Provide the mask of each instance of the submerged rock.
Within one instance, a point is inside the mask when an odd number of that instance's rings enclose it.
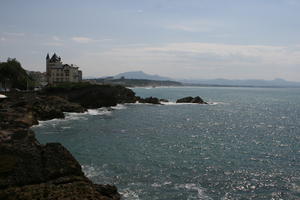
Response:
[[[208,103],[204,101],[201,97],[197,96],[193,98],[194,97],[188,96],[190,97],[185,97],[177,100],[176,103],[193,103],[202,104],[206,104]]]

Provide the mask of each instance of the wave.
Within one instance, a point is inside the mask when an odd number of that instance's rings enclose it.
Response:
[[[205,199],[209,200],[213,199],[211,198],[205,194],[205,189],[201,187],[196,185],[197,184],[191,183],[186,183],[188,184],[183,184],[175,185],[176,190],[177,189],[181,189],[192,190],[197,191],[197,197],[200,199]]]
[[[61,121],[66,120],[64,119],[60,119],[56,118],[54,119],[43,121],[41,121],[39,120],[37,125],[33,125],[32,128],[38,127],[42,127],[48,125],[46,124],[51,124],[55,126],[55,125]]]
[[[129,200],[140,200],[139,195],[135,192],[129,189],[130,188],[126,188],[118,192],[122,195],[122,196],[124,199]]]
[[[110,115],[112,112],[111,113],[112,109],[110,108],[100,108],[96,109],[88,109],[87,113],[86,111],[85,114],[92,115]]]
[[[123,104],[118,104],[115,106],[110,107],[114,110],[120,110],[128,108]]]
[[[221,102],[208,102],[209,105],[227,105],[229,103]]]
[[[102,171],[100,169],[90,165],[82,165],[81,164],[82,170],[84,173],[86,177],[91,178],[101,175],[103,175]]]
[[[65,118],[60,119],[58,118],[53,119],[49,120],[39,121],[38,120],[39,124],[31,126],[34,128],[37,127],[42,127],[46,125],[50,124],[54,126],[59,123],[62,122],[73,120],[86,120],[88,119],[87,116],[90,115],[94,116],[99,115],[109,115],[111,114],[113,109],[118,110],[127,108],[125,106],[121,105],[117,105],[117,106],[110,108],[111,107],[106,108],[90,109],[89,109],[85,112],[81,113],[69,112],[64,112]]]
[[[208,102],[208,104],[204,104],[190,103],[183,103],[169,102],[160,102],[161,104],[166,105],[225,105],[228,103],[220,102]]]

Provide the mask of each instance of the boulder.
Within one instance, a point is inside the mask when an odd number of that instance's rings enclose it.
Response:
[[[206,104],[208,103],[204,101],[201,97],[197,96],[193,98],[194,97],[188,96],[190,97],[185,97],[177,100],[176,103],[193,103],[202,104]]]
[[[138,101],[139,103],[143,103],[156,104],[161,104],[159,99],[155,97],[148,97],[146,98],[139,98]]]

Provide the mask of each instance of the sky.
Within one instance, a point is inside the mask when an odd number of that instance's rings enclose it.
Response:
[[[84,77],[98,77],[114,75],[123,72],[141,70],[147,73],[182,79],[212,79],[216,78],[235,79],[270,79],[281,78],[292,81],[300,81],[300,0],[84,0],[25,0],[0,0],[0,61],[5,61],[8,57],[15,58],[20,61],[25,69],[36,71],[45,71],[45,58],[47,53],[56,53],[61,56],[64,63],[75,64],[81,68]]]

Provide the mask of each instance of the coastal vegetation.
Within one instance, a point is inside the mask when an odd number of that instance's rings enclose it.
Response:
[[[13,88],[21,90],[33,89],[35,85],[35,82],[32,77],[29,76],[26,71],[22,68],[21,63],[14,58],[8,58],[6,62],[0,62],[0,82],[2,86],[4,89],[8,89]]]

